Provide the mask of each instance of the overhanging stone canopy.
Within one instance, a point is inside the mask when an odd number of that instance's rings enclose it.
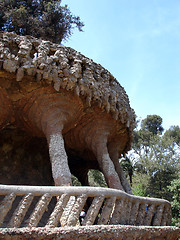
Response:
[[[124,89],[110,73],[100,65],[71,48],[55,44],[50,42],[37,39],[30,36],[19,36],[13,33],[7,33],[5,32],[0,34],[0,95],[1,99],[0,112],[0,125],[2,130],[10,126],[14,128],[23,130],[34,136],[41,137],[46,137],[48,144],[53,176],[56,185],[71,185],[71,175],[70,170],[76,175],[83,185],[88,185],[87,174],[88,170],[92,168],[101,170],[104,173],[106,181],[109,187],[120,189],[130,193],[131,191],[118,160],[121,155],[127,152],[130,147],[132,139],[132,131],[134,127],[135,119],[135,115],[129,104],[129,99]],[[82,171],[78,171],[80,166]]]
[[[178,228],[167,226],[171,224],[171,213],[170,204],[167,200],[138,197],[133,196],[129,185],[118,160],[121,155],[126,153],[130,148],[132,140],[132,133],[135,123],[135,113],[131,108],[125,91],[117,81],[106,69],[72,49],[28,36],[19,36],[13,33],[0,33],[0,156],[1,169],[0,174],[0,239],[70,239],[74,238],[81,239],[170,239],[174,240],[178,239],[179,232]],[[97,169],[103,172],[108,186],[115,189],[84,187],[71,187],[71,173],[75,175],[83,185],[88,185],[88,169]],[[79,220],[80,212],[85,209],[86,215],[82,224]],[[9,185],[52,185],[54,184],[61,187],[35,186],[15,186]]]

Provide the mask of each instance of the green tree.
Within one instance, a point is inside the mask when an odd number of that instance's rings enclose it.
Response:
[[[165,132],[164,136],[167,137],[172,137],[173,138],[175,143],[179,146],[180,146],[180,127],[178,126],[172,126]]]
[[[148,180],[146,188],[146,195],[152,197],[164,198],[171,201],[172,197],[172,194],[167,187],[173,179],[175,179],[177,175],[177,170],[179,167],[180,157],[179,153],[175,149],[175,145],[172,139],[168,139],[168,140],[157,135],[157,136],[152,138],[149,145],[148,152],[142,152],[135,165],[136,171],[142,174],[146,174],[148,176]]]
[[[103,173],[98,170],[91,169],[90,171],[89,169],[88,176],[90,186],[101,187],[107,187],[107,186]]]
[[[168,188],[173,194],[172,200],[171,202],[172,214],[173,218],[172,219],[172,224],[178,227],[180,227],[180,207],[179,209],[180,203],[180,173],[179,173],[177,178],[173,180]]]
[[[179,168],[180,159],[180,155],[175,143],[172,138],[159,137],[158,135],[152,139],[151,146],[151,150],[149,156],[150,164],[149,169],[150,177],[150,181],[147,189],[147,193],[152,196],[165,198],[166,199],[170,201],[171,201],[172,197],[171,193],[167,188],[171,181],[177,177],[177,171]]]
[[[160,116],[156,115],[148,115],[143,121],[142,119],[141,126],[142,130],[148,131],[152,133],[153,135],[162,134],[163,130],[164,130],[162,126],[162,118]]]
[[[139,130],[139,127],[137,123],[137,125],[135,130],[134,131],[134,137],[133,148],[135,152],[139,155],[142,151],[148,153],[148,151],[151,139],[156,135],[159,134],[161,135],[164,129],[163,130],[162,123],[162,119],[160,116],[156,115],[148,115],[147,117],[140,122],[137,122],[139,123],[141,128]]]
[[[142,120],[140,129],[137,128],[135,131],[135,135],[133,147],[133,154],[131,153],[132,162],[134,163],[134,177],[138,183],[140,188],[141,185],[144,188],[141,190],[145,191],[146,196],[164,198],[171,201],[172,199],[172,193],[167,187],[173,179],[176,179],[179,167],[180,161],[180,151],[179,147],[176,143],[175,139],[171,135],[166,133],[162,135],[163,128],[161,124],[162,124],[162,118],[156,115],[149,115],[146,119]],[[138,176],[141,180],[143,174],[143,179],[146,179],[146,187],[142,184],[137,181]]]
[[[133,169],[133,165],[130,159],[130,157],[129,159],[126,155],[126,157],[121,159],[120,163],[123,169],[129,177],[130,184],[132,187],[132,183]]]
[[[1,0],[0,5],[0,30],[14,32],[20,35],[29,35],[58,43],[61,43],[62,40],[66,40],[70,37],[72,33],[74,28],[78,28],[81,32],[84,25],[78,16],[74,16],[70,11],[67,5],[61,7],[61,1],[53,0],[29,0],[25,1],[21,0]]]
[[[133,193],[141,196],[145,196],[163,198],[168,200],[171,202],[172,210],[172,221],[174,225],[179,227],[180,217],[179,213],[180,197],[179,193],[180,193],[180,149],[180,130],[179,126],[173,126],[168,129],[162,136],[162,119],[159,117],[153,117],[156,115],[152,115],[142,121],[140,129],[137,127],[134,133],[134,138],[133,149],[129,155],[129,157],[133,164],[133,182],[132,187]],[[151,118],[152,122],[149,122]],[[152,126],[154,122],[155,126]],[[158,119],[158,121],[153,121]]]

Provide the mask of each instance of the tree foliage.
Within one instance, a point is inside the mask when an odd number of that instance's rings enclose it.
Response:
[[[107,186],[103,173],[98,170],[91,169],[90,171],[89,169],[88,176],[90,186],[101,187],[107,187]]]
[[[164,137],[168,137],[166,138],[171,137],[173,138],[175,143],[180,147],[180,127],[178,126],[172,126],[165,132]]]
[[[173,225],[177,225],[175,226],[180,227],[180,206],[179,208],[180,204],[180,173],[179,173],[177,178],[172,181],[170,185],[169,187],[168,185],[169,190],[173,193],[173,199],[171,203],[172,212],[173,216],[172,221]]]
[[[74,16],[70,11],[67,5],[61,7],[61,1],[53,0],[29,0],[25,1],[21,0],[0,0],[0,30],[14,32],[20,35],[29,35],[58,43],[61,43],[62,40],[67,40],[71,35],[74,28],[78,28],[81,32],[84,25],[78,16]]]
[[[163,130],[162,123],[162,119],[160,116],[156,115],[149,115],[144,119],[142,120],[140,124],[141,126],[140,130],[137,130],[137,128],[134,132],[134,138],[133,149],[138,152],[139,151],[143,150],[147,153],[150,142],[153,137],[154,136],[159,134],[160,135],[161,135],[164,129]]]
[[[132,188],[134,193],[143,196],[163,198],[169,200],[172,204],[173,216],[173,220],[176,225],[179,220],[176,213],[177,207],[179,203],[179,195],[178,193],[179,189],[177,186],[179,183],[180,161],[180,130],[179,126],[173,126],[168,129],[163,135],[162,118],[156,115],[148,115],[141,123],[139,129],[138,126],[134,132],[134,138],[133,149],[128,156],[133,164],[133,181]]]
[[[148,131],[154,135],[161,134],[162,134],[163,130],[164,130],[162,126],[162,118],[160,116],[156,115],[148,115],[143,121],[142,119],[141,126],[142,130],[147,131]]]
[[[131,154],[131,158],[134,165],[134,170],[136,175],[140,174],[146,174],[148,177],[148,182],[146,188],[146,195],[153,197],[157,197],[164,198],[168,200],[172,200],[172,193],[167,187],[177,176],[178,170],[180,167],[180,150],[176,140],[179,132],[179,127],[171,128],[162,135],[163,128],[162,125],[162,118],[156,115],[149,115],[142,121],[140,129],[136,129],[134,135],[135,135],[133,149],[133,154]]]
[[[130,184],[132,187],[132,182],[133,170],[133,166],[131,161],[129,157],[128,159],[127,155],[126,157],[121,159],[120,162],[121,165],[123,169],[127,174],[129,177]]]

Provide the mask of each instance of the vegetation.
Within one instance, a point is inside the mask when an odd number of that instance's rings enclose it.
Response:
[[[168,138],[168,137],[172,137],[175,143],[180,147],[180,127],[178,126],[171,126],[170,129],[165,132],[164,136]]]
[[[179,221],[179,215],[180,195],[179,196],[180,179],[180,130],[179,126],[173,126],[171,127],[163,133],[164,130],[162,126],[162,118],[157,115],[148,115],[147,118],[143,119],[140,124],[140,128],[138,125],[134,132],[134,139],[133,148],[130,154],[128,154],[128,164],[130,164],[133,169],[132,183],[132,187],[134,194],[142,196],[154,197],[167,199],[171,202],[172,206],[173,220],[173,224],[177,225]]]
[[[135,153],[133,161],[134,163],[134,167],[137,173],[140,172],[146,175],[148,179],[148,184],[146,188],[146,195],[154,197],[158,197],[168,199],[166,200],[171,200],[172,196],[171,192],[167,188],[168,185],[170,185],[171,181],[177,177],[177,170],[180,166],[179,167],[180,155],[178,149],[179,148],[176,143],[174,138],[166,134],[162,136],[160,135],[163,133],[158,131],[155,133],[150,130],[147,130],[147,128],[143,128],[135,131],[136,138],[134,144],[133,149]],[[146,137],[144,143],[142,136]],[[153,122],[156,126],[156,121]],[[153,129],[157,128],[155,126],[154,125]]]
[[[61,7],[61,1],[53,0],[29,0],[25,1],[21,0],[0,0],[0,30],[5,31],[14,32],[20,35],[29,35],[58,43],[61,43],[62,40],[66,40],[70,37],[72,33],[74,28],[78,28],[81,32],[84,25],[78,16],[74,16],[70,11],[67,5]]]
[[[180,204],[180,134],[180,128],[177,126],[173,126],[166,130],[163,135],[162,118],[157,115],[149,115],[138,124],[134,132],[134,139],[132,151],[124,158],[120,160],[121,164],[124,169],[132,187],[133,193],[136,195],[142,196],[162,198],[166,199],[170,201],[172,206],[173,222],[174,225],[179,226],[180,218],[179,208]],[[104,186],[104,180],[99,173],[94,172],[90,174],[91,178],[90,183],[94,186]]]
[[[180,204],[180,173],[179,173],[177,178],[172,181],[170,185],[169,187],[168,185],[169,190],[173,193],[172,202],[171,200],[172,214],[172,221],[173,225],[174,225],[180,228],[180,206],[179,208]]]

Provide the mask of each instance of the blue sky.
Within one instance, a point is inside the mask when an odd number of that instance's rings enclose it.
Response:
[[[129,97],[131,106],[135,111],[137,116],[143,119],[148,115],[155,114],[160,115],[163,119],[163,126],[167,129],[172,125],[180,125],[180,1],[178,0],[116,0],[62,0],[62,5],[67,4],[74,15],[80,16],[81,20],[85,23],[84,32],[78,32],[76,29],[68,41],[62,43],[73,48],[100,64],[111,72],[114,76],[125,89]]]

